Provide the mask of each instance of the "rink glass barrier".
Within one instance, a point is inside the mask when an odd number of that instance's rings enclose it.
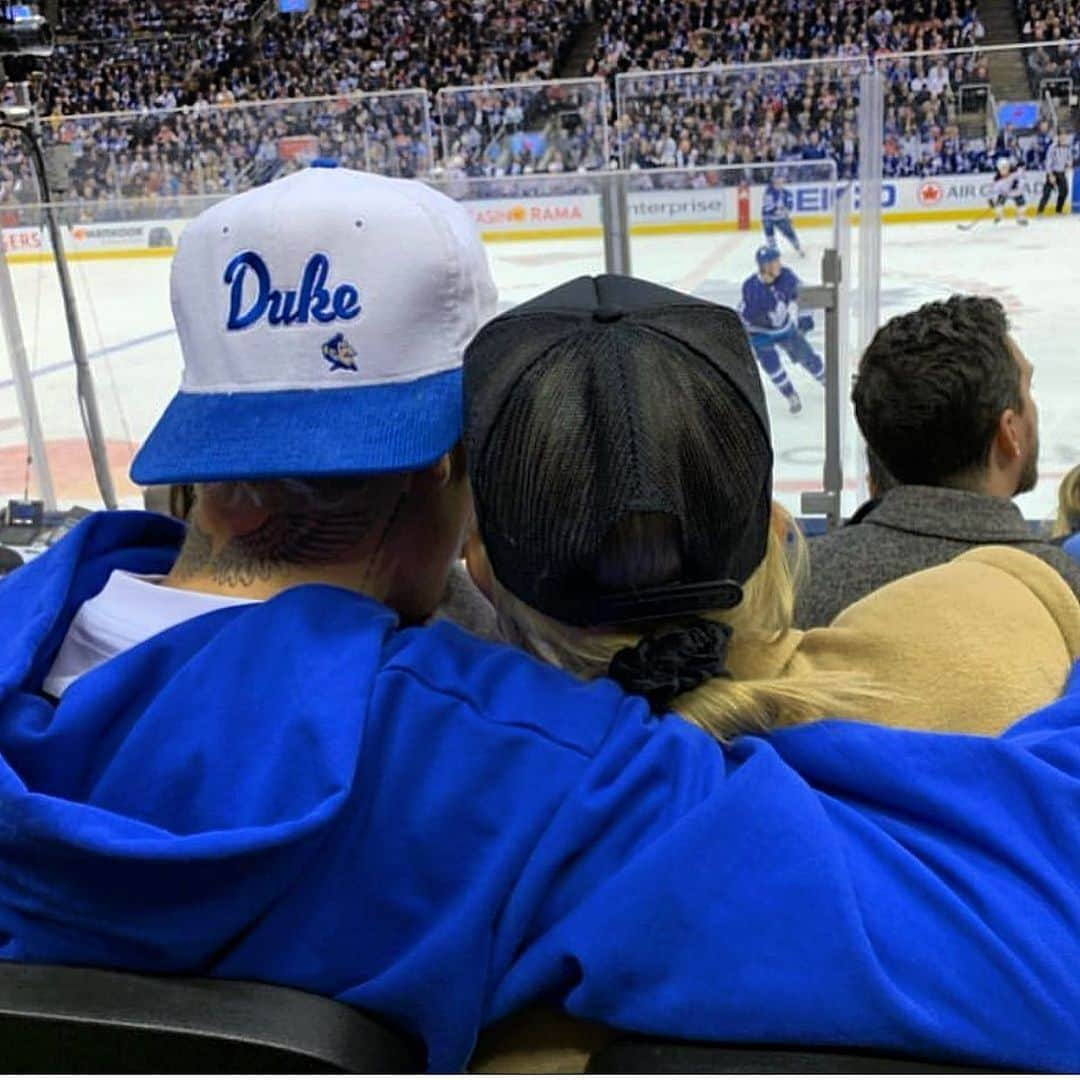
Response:
[[[625,166],[632,270],[671,285],[726,295],[752,269],[752,245],[762,240],[761,201],[768,174],[784,170],[795,199],[795,226],[816,251],[795,271],[817,281],[819,239],[833,229],[842,249],[850,316],[844,318],[845,383],[852,360],[883,318],[960,290],[999,295],[1036,366],[1043,413],[1043,483],[1022,504],[1031,517],[1049,513],[1057,474],[1080,457],[1075,434],[1080,424],[1064,382],[1072,364],[1064,349],[1080,319],[1069,288],[1068,254],[1076,245],[1072,191],[1061,218],[1041,218],[1022,233],[1011,219],[997,227],[985,213],[999,139],[1028,164],[1029,212],[1042,190],[1040,148],[1048,133],[1065,132],[1077,151],[1078,42],[729,66],[699,71],[636,72],[612,81],[582,80],[455,88],[440,92],[367,95],[119,117],[66,118],[44,122],[46,140],[70,159],[74,185],[60,211],[84,301],[85,332],[124,406],[112,423],[124,445],[136,446],[179,371],[167,308],[147,301],[134,329],[132,298],[154,288],[165,302],[164,268],[183,223],[221,195],[271,179],[320,156],[391,175],[420,175],[474,208],[506,305],[574,275],[605,268],[604,202],[609,160]],[[37,362],[49,368],[66,360],[45,241],[23,152],[5,134],[0,140],[4,237]],[[852,508],[863,491],[863,468],[855,441],[845,454],[845,507]],[[129,393],[124,368],[151,354],[167,375]],[[999,101],[992,88],[1011,67],[1031,91],[1023,101]],[[6,404],[0,418],[0,445],[10,449],[19,431]],[[167,185],[147,163],[155,155],[178,162]],[[778,462],[779,490],[800,482],[783,453]],[[877,167],[876,200],[861,197],[870,164]],[[791,451],[805,472],[813,471],[816,448]],[[870,77],[877,79],[876,112],[862,99]],[[125,301],[110,315],[106,278]],[[802,415],[797,442],[821,428]],[[836,192],[845,192],[850,215],[832,204]],[[817,147],[807,151],[799,139],[813,128]],[[847,402],[841,429],[855,431]],[[699,252],[700,269],[686,266],[689,251]],[[881,145],[881,155],[861,152],[866,142]]]
[[[1071,267],[1073,253],[1080,248],[1080,202],[1076,190],[1080,152],[1080,119],[1075,88],[1080,87],[1080,41],[881,57],[875,63],[884,81],[884,136],[879,322],[955,293],[995,296],[1005,307],[1014,337],[1036,368],[1032,391],[1040,415],[1039,485],[1017,501],[1028,518],[1053,517],[1059,480],[1080,461],[1080,392],[1072,343],[1080,338],[1080,315]],[[990,207],[996,159],[1004,153],[1024,166],[1022,227],[1013,203],[1004,208],[1004,220],[996,225]],[[1071,161],[1065,177],[1069,191],[1060,216],[1056,214],[1057,194],[1052,192],[1042,215],[1036,213],[1044,189],[1046,148],[1060,136],[1065,136]],[[944,87],[938,95],[947,123],[918,122],[899,105],[907,88],[919,78]],[[990,84],[1010,73],[1023,78],[1028,94],[999,101]],[[915,176],[895,175],[897,152],[916,147],[920,165]],[[929,84],[920,92],[928,116],[934,116]],[[864,238],[864,229],[855,229],[856,247]]]
[[[857,169],[858,79],[869,63],[864,56],[812,61],[730,65],[715,68],[625,73],[615,77],[616,116],[614,142],[621,167],[629,169],[748,164],[755,162],[799,163],[808,168],[819,161],[822,178],[832,171],[828,151],[830,140],[839,146],[836,175],[853,180]]]
[[[827,249],[838,251],[845,266],[850,263],[853,182],[839,178],[832,161],[753,163],[678,169],[630,170],[626,174],[632,272],[675,289],[740,310],[745,284],[757,275],[756,251],[769,242],[780,251],[781,265],[792,270],[805,287],[822,283],[822,260]],[[800,303],[800,312],[813,318],[813,327],[806,333],[757,349],[775,453],[774,491],[778,500],[799,515],[803,493],[822,491],[828,393],[815,376],[821,374],[814,358],[838,366],[838,384],[845,391],[834,405],[841,418],[838,450],[845,477],[854,478],[857,467],[853,417],[845,399],[850,358],[850,276],[845,273],[839,284],[840,332],[832,348],[827,347],[824,312]],[[780,192],[791,208],[791,232],[774,224],[771,237],[766,236],[763,211],[768,186],[776,182],[770,201]],[[789,379],[802,405],[795,414],[771,376]],[[849,513],[855,508],[857,492],[853,482],[842,503]]]
[[[319,158],[332,158],[344,166],[400,177],[427,176],[436,164],[429,95],[419,90],[278,101],[117,114],[43,118],[40,135],[47,154],[68,178],[69,186],[60,196],[63,200],[96,203],[147,198],[165,199],[236,193],[280,177]],[[4,203],[38,201],[37,184],[17,134],[6,130],[0,134],[0,152],[4,173]],[[119,219],[127,210],[123,206],[97,210],[108,219]]]
[[[870,55],[859,53],[823,59],[727,65],[707,68],[632,72],[615,76],[612,148],[622,168],[662,168],[741,163],[834,160],[839,178],[857,179],[862,153],[859,134],[860,79],[867,71],[879,72],[883,80],[881,156],[884,176],[893,179],[990,171],[998,132],[1011,120],[1022,151],[1026,153],[1042,120],[1052,129],[1075,131],[1076,92],[1080,84],[1080,40],[1010,46],[972,46],[938,51]],[[991,73],[1018,75],[1025,92],[1014,100],[996,100]]]
[[[607,168],[610,158],[607,83],[599,78],[451,87],[440,90],[435,97],[442,155],[440,169],[452,177],[528,176],[538,173],[573,173]]]
[[[626,192],[630,271],[682,290],[737,307],[743,280],[757,270],[753,255],[763,239],[747,208],[760,201],[760,185],[741,189],[730,183],[729,169],[539,175],[493,179],[440,178],[432,184],[467,207],[485,242],[503,311],[573,277],[605,272],[604,204],[615,181],[622,181]],[[126,478],[133,456],[180,383],[181,358],[169,308],[169,261],[183,226],[222,195],[161,200],[110,200],[101,204],[60,204],[58,209],[95,381],[113,479],[124,504],[138,505],[139,493]],[[11,210],[5,244],[57,492],[62,503],[97,503],[85,446],[54,264],[38,206]],[[806,406],[801,417],[791,417],[769,384],[766,388],[777,450],[777,496],[797,513],[801,491],[820,489],[823,452],[822,392],[816,383],[793,370]],[[9,370],[0,369],[0,496],[22,494],[25,477],[25,447]],[[834,179],[812,181],[820,210],[799,224],[808,255],[792,267],[809,283],[819,280],[821,251],[839,242]],[[822,351],[820,312],[809,338]],[[792,187],[803,190],[797,171],[788,170]]]
[[[227,195],[56,204],[93,375],[112,479],[122,505],[140,506],[142,493],[127,479],[133,457],[180,384],[182,361],[170,307],[169,275],[175,246],[186,223]],[[537,294],[575,274],[598,274],[604,271],[604,248],[598,208],[601,173],[547,177],[534,183],[452,180],[439,185],[467,205],[488,243],[503,309]],[[41,206],[5,207],[4,245],[46,443],[53,482],[60,505],[100,506],[80,416],[75,377],[56,272]],[[26,446],[7,348],[0,345],[0,498],[21,496],[28,479]],[[525,242],[505,242],[509,225],[518,233],[529,229]],[[571,232],[574,240],[552,240]]]
[[[1072,387],[1072,361],[1064,346],[1080,327],[1080,312],[1072,301],[1068,255],[1079,243],[1075,178],[1080,177],[1080,42],[1066,41],[851,57],[809,62],[780,62],[664,72],[635,72],[616,77],[613,147],[623,167],[647,172],[667,163],[744,163],[727,182],[758,181],[761,159],[810,169],[827,142],[841,181],[853,180],[854,231],[845,274],[856,299],[847,337],[855,357],[883,321],[928,301],[963,292],[997,296],[1007,308],[1017,340],[1040,369],[1035,393],[1041,409],[1042,450],[1039,486],[1019,503],[1029,517],[1051,516],[1059,477],[1080,459],[1080,397]],[[1045,214],[1024,228],[1015,224],[1014,210],[996,227],[988,207],[996,160],[1004,152],[1024,166],[1028,216],[1041,201],[1047,141],[1065,135],[1072,159],[1066,179],[1071,190],[1059,218],[1053,195]],[[853,456],[845,454],[845,487],[865,494],[859,439]],[[798,214],[811,217],[817,199],[812,185],[796,192]],[[1010,100],[996,96],[993,87],[1012,74],[1017,91]],[[849,408],[842,429],[853,430]]]

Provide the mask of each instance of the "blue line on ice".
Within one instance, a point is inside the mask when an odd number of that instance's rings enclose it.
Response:
[[[175,327],[166,330],[160,331],[134,338],[88,353],[88,359],[92,361],[106,355],[122,352],[163,338],[175,335]],[[34,369],[31,373],[32,378],[37,378],[75,365],[71,358]],[[10,378],[0,380],[0,391],[13,386],[14,380]]]

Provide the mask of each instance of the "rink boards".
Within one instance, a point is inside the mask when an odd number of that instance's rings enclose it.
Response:
[[[702,232],[759,231],[763,186],[708,186],[708,172],[695,173],[699,186],[688,186],[690,174],[662,173],[666,183],[679,186],[647,191],[633,190],[636,177],[630,175],[627,204],[630,233],[638,236]],[[476,199],[461,198],[487,242],[598,238],[602,235],[601,197],[596,193]],[[986,209],[994,177],[988,174],[958,177],[908,178],[882,181],[882,220],[886,224],[968,220]],[[181,217],[140,221],[79,223],[62,227],[65,250],[74,261],[118,258],[169,257],[187,221]],[[794,200],[793,220],[797,228],[816,228],[831,225],[840,198],[848,198],[853,224],[859,222],[860,192],[858,183],[823,181],[788,185]],[[12,263],[47,261],[52,256],[48,231],[35,225],[2,229],[4,250]],[[1025,173],[1024,190],[1029,204],[1037,204],[1042,189],[1044,173]],[[1070,196],[1069,212],[1080,212],[1080,201],[1071,203],[1079,170],[1075,171]]]

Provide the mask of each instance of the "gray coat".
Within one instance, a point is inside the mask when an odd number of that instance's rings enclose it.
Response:
[[[828,625],[837,614],[861,597],[902,576],[946,562],[969,548],[989,544],[1003,544],[1018,547],[1043,559],[1061,574],[1080,598],[1080,566],[1058,546],[1036,539],[1017,506],[1009,500],[967,491],[904,484],[889,491],[860,524],[844,527],[809,541],[810,577],[796,601],[795,625],[802,628]]]

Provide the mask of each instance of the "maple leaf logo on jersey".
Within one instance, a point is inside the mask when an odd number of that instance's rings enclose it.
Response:
[[[939,183],[933,182],[927,182],[920,185],[917,195],[920,204],[927,206],[934,206],[941,202],[944,197],[944,189]]]

